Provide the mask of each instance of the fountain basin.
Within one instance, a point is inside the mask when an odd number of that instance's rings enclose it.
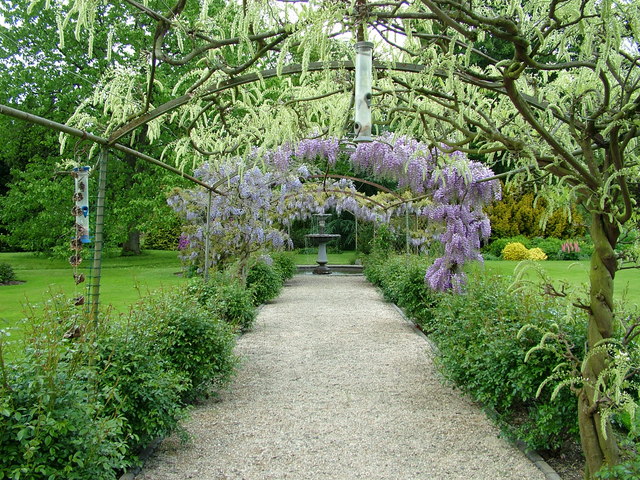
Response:
[[[314,246],[318,246],[323,243],[326,243],[341,236],[340,234],[329,234],[320,233],[316,234],[308,234],[304,236],[309,239],[310,243]]]

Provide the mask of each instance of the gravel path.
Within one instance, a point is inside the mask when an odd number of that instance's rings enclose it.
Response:
[[[232,479],[256,480],[375,479],[461,479],[496,480],[503,479],[544,480],[544,475],[517,449],[501,438],[480,409],[451,388],[443,386],[434,367],[428,344],[362,276],[330,276],[296,275],[278,299],[261,310],[253,331],[240,338],[237,351],[243,358],[243,365],[229,391],[223,393],[220,402],[211,401],[195,409],[186,427],[193,437],[192,443],[184,446],[174,437],[165,439],[136,480]]]

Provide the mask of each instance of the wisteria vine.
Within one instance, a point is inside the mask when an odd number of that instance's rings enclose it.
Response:
[[[425,274],[425,282],[434,290],[462,289],[466,279],[462,267],[466,261],[483,260],[479,252],[481,241],[490,236],[490,222],[482,207],[502,197],[499,181],[489,179],[494,173],[482,164],[470,160],[461,152],[446,153],[444,149],[430,148],[425,144],[409,137],[387,134],[369,143],[359,143],[352,153],[341,152],[338,139],[306,139],[295,145],[285,144],[268,151],[254,150],[248,161],[237,158],[217,164],[203,164],[194,174],[210,185],[217,184],[226,194],[213,196],[210,215],[211,264],[222,264],[232,258],[247,259],[252,253],[265,247],[280,248],[292,245],[285,228],[294,221],[332,209],[352,212],[358,219],[387,224],[395,216],[409,212],[428,221],[429,228],[413,238],[414,245],[424,246],[435,240],[444,244],[444,254],[435,260]],[[329,167],[334,166],[340,155],[348,155],[355,170],[397,183],[398,190],[410,191],[413,198],[383,204],[359,195],[353,181],[349,179],[322,182],[312,181],[311,175],[318,172],[318,159],[324,159]],[[169,203],[188,223],[181,240],[184,259],[203,266],[207,197],[205,190],[180,190],[169,198]]]

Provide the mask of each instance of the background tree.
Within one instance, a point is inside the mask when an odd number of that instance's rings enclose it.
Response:
[[[101,79],[119,65],[135,64],[136,53],[129,45],[144,36],[144,29],[132,30],[127,23],[137,21],[119,5],[103,5],[97,13],[93,31],[93,46],[90,54],[85,40],[69,35],[61,42],[56,23],[62,13],[58,8],[39,10],[30,16],[27,12],[28,0],[0,4],[0,14],[4,22],[0,36],[0,101],[64,124],[84,99],[93,97]],[[84,165],[94,162],[85,154],[79,155],[86,145],[75,148],[75,142],[61,155],[58,134],[50,130],[2,116],[0,120],[0,142],[4,145],[0,155],[0,211],[0,232],[4,231],[4,248],[21,249],[51,252],[54,247],[65,246],[72,224],[69,213],[71,206],[70,179],[56,174],[70,158]],[[165,205],[167,176],[159,169],[127,157],[120,159],[112,156],[110,167],[112,174],[107,203],[111,206],[107,241],[109,245],[121,245],[125,252],[140,253],[140,228],[152,228],[163,219],[153,213]],[[143,132],[137,134],[135,142],[143,144]],[[181,183],[177,177],[172,178],[173,185]],[[158,145],[156,154],[160,154],[162,147]]]

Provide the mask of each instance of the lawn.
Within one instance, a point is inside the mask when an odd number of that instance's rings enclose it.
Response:
[[[532,266],[541,268],[558,286],[561,281],[573,286],[583,285],[586,293],[588,283],[589,261],[574,262],[570,261],[543,261],[535,262]],[[616,272],[614,298],[630,305],[640,305],[640,270],[636,269],[624,270]],[[512,275],[516,266],[521,262],[513,261],[486,261],[483,269],[489,273],[494,273],[502,275]],[[540,281],[540,276],[536,273],[535,268],[531,268],[526,274],[524,278],[534,281]]]
[[[85,293],[85,282],[76,287],[73,278],[72,268],[65,259],[50,259],[31,253],[0,253],[0,263],[9,263],[14,269],[17,279],[26,282],[18,285],[0,286],[0,329],[13,329],[24,316],[24,305],[41,303],[54,294],[61,293],[71,296]],[[101,304],[112,305],[116,312],[126,312],[138,299],[159,288],[166,288],[183,283],[184,279],[175,273],[182,271],[176,252],[166,251],[145,251],[142,255],[134,257],[119,257],[105,258],[103,262],[101,290]],[[80,270],[87,275],[90,262],[86,260],[80,266]]]
[[[0,253],[0,263],[7,262],[14,268],[17,278],[26,283],[0,287],[0,329],[13,329],[24,316],[24,305],[41,303],[54,294],[63,293],[70,296],[84,293],[84,288],[75,286],[72,276],[72,269],[65,259],[50,259],[30,253]],[[168,288],[185,282],[184,278],[176,274],[182,269],[175,251],[147,251],[137,257],[113,257],[104,259],[101,292],[101,305],[111,305],[116,312],[126,312],[132,304],[152,291],[161,288]],[[535,263],[557,282],[566,282],[572,285],[587,285],[589,262],[545,261]],[[617,273],[615,297],[629,304],[640,305],[640,270],[625,270]],[[483,267],[477,265],[471,268],[481,268],[487,272],[511,276],[519,262],[507,261],[487,261]],[[353,264],[356,258],[356,251],[329,254],[329,264]],[[295,255],[296,265],[315,265],[316,253],[299,254]],[[538,276],[533,269],[525,277],[537,282]],[[81,265],[81,271],[88,272],[88,261]]]
[[[357,256],[356,251],[346,251],[339,253],[328,253],[327,256],[329,265],[349,265],[353,264]],[[316,265],[317,251],[311,250],[312,253],[296,253],[295,258],[296,265]]]

